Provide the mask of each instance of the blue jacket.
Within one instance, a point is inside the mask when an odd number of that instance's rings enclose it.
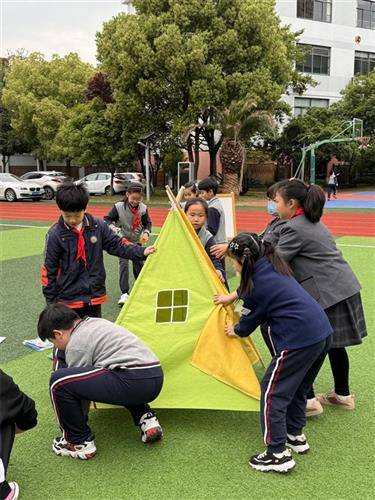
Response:
[[[243,297],[244,306],[240,320],[234,329],[236,334],[242,337],[249,336],[262,322],[267,321],[270,333],[270,340],[274,347],[275,353],[287,349],[300,349],[322,341],[332,333],[332,329],[328,319],[323,309],[297,282],[294,278],[279,274],[265,256],[255,263],[253,277],[253,288],[251,294]]]
[[[62,217],[47,231],[44,256],[44,263],[42,267],[42,277],[43,293],[48,303],[57,301],[61,301],[73,308],[80,308],[85,304],[96,305],[107,301],[105,284],[106,274],[103,261],[103,249],[111,255],[134,260],[144,260],[144,249],[138,245],[126,244],[113,232],[105,222],[86,213],[83,223],[85,227],[84,235],[87,266],[82,260],[76,261],[78,236],[72,232],[72,228],[66,225]]]

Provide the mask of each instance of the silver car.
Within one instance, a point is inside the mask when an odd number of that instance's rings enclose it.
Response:
[[[12,202],[23,199],[31,199],[34,201],[40,201],[44,194],[44,189],[40,186],[34,183],[27,182],[16,176],[12,174],[8,173],[0,173],[0,198],[10,202]]]
[[[54,197],[57,189],[67,178],[67,174],[57,171],[31,171],[33,172],[28,172],[22,175],[21,179],[33,184],[37,184],[44,189],[44,198],[51,201]]]

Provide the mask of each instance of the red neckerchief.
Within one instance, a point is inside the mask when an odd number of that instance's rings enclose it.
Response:
[[[82,259],[86,268],[87,264],[86,254],[85,247],[85,238],[84,240],[83,234],[85,230],[85,226],[83,224],[81,230],[74,228],[72,230],[73,233],[77,234],[78,238],[77,249],[76,261],[79,261],[80,257]]]
[[[134,216],[132,222],[132,224],[131,231],[134,232],[141,226],[141,219],[139,216],[139,209],[131,206],[129,202],[128,204],[129,208],[132,213]]]
[[[290,219],[292,219],[297,216],[305,214],[304,213],[304,212],[303,208],[300,208],[296,210],[290,217]]]

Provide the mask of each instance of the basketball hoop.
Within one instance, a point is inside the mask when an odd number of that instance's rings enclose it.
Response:
[[[370,137],[364,136],[360,137],[357,138],[357,139],[360,143],[358,147],[359,149],[363,150],[367,149],[369,145]]]

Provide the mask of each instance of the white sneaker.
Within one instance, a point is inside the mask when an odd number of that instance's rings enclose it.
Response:
[[[141,432],[141,439],[143,443],[159,441],[163,436],[163,432],[159,422],[156,416],[153,413],[149,412],[142,416],[140,420],[139,425]]]
[[[257,455],[255,455],[250,458],[249,465],[254,469],[258,471],[264,472],[273,471],[281,473],[286,473],[290,470],[294,468],[296,464],[294,460],[291,455],[291,451],[289,449],[285,449],[282,453],[274,453],[266,451]]]
[[[294,436],[294,435],[287,434],[287,439],[286,446],[289,448],[293,451],[299,454],[306,454],[310,449],[310,447],[304,434],[302,434]]]
[[[124,305],[128,299],[129,298],[129,294],[127,293],[123,293],[125,294],[122,294],[118,302],[119,305]]]
[[[66,441],[63,436],[54,439],[52,446],[52,450],[58,455],[63,456],[68,456],[74,458],[78,458],[84,460],[86,460],[94,457],[96,453],[96,447],[94,441],[95,440],[87,441],[81,444],[72,444]]]
[[[7,497],[5,497],[5,500],[14,500],[18,499],[19,495],[19,487],[17,483],[15,482],[9,482],[9,486],[11,489],[11,490]]]

